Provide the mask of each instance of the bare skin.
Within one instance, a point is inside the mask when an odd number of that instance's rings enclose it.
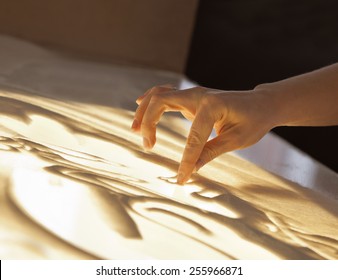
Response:
[[[183,184],[189,179],[192,173],[223,153],[244,148],[254,144],[273,128],[279,126],[319,126],[338,125],[338,63],[312,72],[273,83],[259,85],[252,90],[246,91],[222,91],[201,87],[197,87],[185,90],[176,90],[171,86],[158,86],[148,90],[145,94],[137,99],[138,107],[136,111],[132,129],[137,132],[141,132],[143,139],[143,144],[146,149],[150,149],[156,144],[156,125],[165,111],[180,111],[187,119],[192,120],[192,124],[178,171],[177,183]],[[207,141],[214,127],[217,137]]]

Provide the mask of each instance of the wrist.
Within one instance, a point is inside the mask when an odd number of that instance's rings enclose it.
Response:
[[[256,96],[259,97],[260,101],[262,104],[262,109],[268,112],[266,117],[268,118],[271,126],[271,129],[275,127],[287,125],[287,121],[285,109],[287,107],[286,100],[282,98],[282,94],[270,83],[262,84],[256,86],[253,91]]]

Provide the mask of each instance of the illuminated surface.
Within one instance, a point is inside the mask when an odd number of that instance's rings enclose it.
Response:
[[[309,259],[338,259],[338,200],[328,198],[313,190],[305,188],[267,172],[250,163],[230,154],[221,157],[202,169],[186,186],[176,185],[174,179],[185,141],[186,130],[182,121],[173,117],[165,117],[158,130],[158,142],[152,152],[142,151],[140,136],[130,132],[133,113],[129,110],[112,108],[113,103],[123,98],[115,98],[110,107],[87,102],[76,102],[73,94],[72,101],[63,101],[30,94],[34,85],[37,89],[40,84],[21,82],[17,89],[0,89],[0,140],[1,210],[3,214],[0,221],[0,258],[52,258],[165,259]],[[67,85],[77,93],[84,87],[75,88],[76,82],[68,82],[61,86],[66,93]],[[55,85],[51,77],[48,82],[43,80],[42,84]],[[43,88],[40,93],[46,92],[50,94],[49,88]],[[9,79],[2,82],[9,88]]]

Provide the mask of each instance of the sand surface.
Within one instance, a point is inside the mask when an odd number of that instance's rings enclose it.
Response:
[[[130,127],[132,121],[135,98],[154,84],[179,83],[181,76],[171,73],[131,67],[94,63],[62,56],[39,48],[29,43],[0,36],[0,212],[0,258],[75,259],[97,258],[111,259],[338,259],[338,196],[328,197],[268,172],[249,162],[230,154],[222,156],[195,174],[186,186],[175,185],[175,177],[185,142],[186,123],[174,116],[165,116],[158,129],[158,142],[152,153],[142,150],[140,136],[131,132]],[[338,180],[330,187],[338,189]]]

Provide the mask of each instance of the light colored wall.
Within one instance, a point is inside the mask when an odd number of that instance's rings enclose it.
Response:
[[[109,61],[125,62],[181,72],[184,70],[193,29],[198,0],[54,0],[0,0],[0,33],[7,34],[56,48]]]

